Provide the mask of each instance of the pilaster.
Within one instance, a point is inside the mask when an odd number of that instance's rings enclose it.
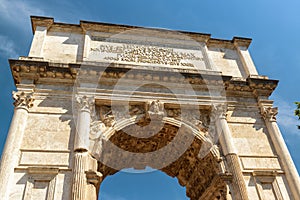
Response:
[[[47,33],[47,27],[37,26],[36,28],[32,42],[32,44],[29,53],[29,57],[43,57],[43,48],[45,40]]]
[[[233,40],[234,44],[241,61],[245,71],[248,76],[253,75],[258,75],[258,73],[252,59],[250,54],[248,50],[248,46],[250,45],[251,41],[251,39],[248,39],[248,40],[244,38],[243,39],[235,37]]]

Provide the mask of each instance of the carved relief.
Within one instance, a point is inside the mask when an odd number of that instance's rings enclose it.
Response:
[[[18,91],[18,92],[13,91],[13,99],[15,100],[13,104],[14,104],[15,107],[20,107],[27,108],[27,109],[32,107],[33,105],[34,97],[33,99],[32,93],[29,94],[22,91]]]
[[[144,104],[131,105],[127,106],[123,105],[118,105],[111,107],[112,106],[102,105],[97,107],[96,112],[97,117],[95,121],[101,121],[107,127],[113,127],[117,121],[128,118],[135,117],[137,122],[143,122],[149,118],[152,120],[162,120],[164,116],[175,118],[173,119],[181,120],[199,130],[203,132],[208,132],[210,121],[209,112],[205,110],[200,110],[197,112],[193,110],[186,110],[184,115],[181,114],[181,108],[164,108],[164,103],[158,100],[149,101]],[[102,123],[98,122],[94,123],[94,127],[99,126],[103,127]]]
[[[167,108],[166,111],[168,117],[171,117],[176,119],[180,119],[181,115],[181,109],[179,108]]]
[[[105,124],[100,120],[96,121],[91,122],[90,129],[90,134],[89,138],[93,140],[97,139],[98,138],[104,133],[107,128]]]
[[[146,106],[147,108],[147,112],[148,116],[152,119],[150,120],[162,120],[162,118],[163,118],[165,114],[164,113],[164,104],[158,100],[153,100],[155,101],[151,101],[147,102]]]
[[[99,120],[100,120],[106,125],[104,126],[111,127],[115,124],[115,122],[114,117],[112,113],[111,108],[110,106],[103,106],[105,105],[98,107],[99,116]]]
[[[131,117],[135,117],[136,122],[141,122],[145,120],[145,106],[141,104],[142,105],[129,105],[128,107],[123,105],[108,106],[104,105],[98,106],[96,108],[96,115],[91,123],[90,128],[90,139],[94,140],[100,137],[102,133],[104,133],[108,128],[113,127],[116,123],[118,121],[123,119],[127,119]]]

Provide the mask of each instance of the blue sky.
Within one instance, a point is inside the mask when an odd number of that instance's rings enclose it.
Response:
[[[2,96],[0,100],[0,153],[3,147],[13,111],[11,91],[15,89],[7,60],[11,58],[16,58],[21,55],[27,55],[32,38],[32,34],[29,15],[38,15],[54,17],[56,21],[72,23],[79,23],[79,20],[84,20],[163,28],[206,33],[211,33],[212,37],[230,39],[234,36],[249,37],[253,39],[250,49],[251,54],[258,70],[261,75],[266,75],[273,79],[279,79],[280,83],[271,98],[279,108],[278,122],[289,149],[297,167],[300,172],[300,133],[295,124],[300,123],[293,114],[295,107],[293,102],[300,101],[300,92],[299,88],[300,76],[300,11],[300,1],[296,0],[281,1],[277,0],[246,0],[242,1],[234,0],[221,1],[217,0],[188,0],[184,1],[174,0],[154,0],[150,1],[136,0],[106,0],[74,1],[50,0],[46,1],[28,0],[0,0],[0,88]],[[129,199],[182,199],[186,198],[182,187],[177,184],[177,180],[169,177],[160,172],[142,174],[132,174],[120,173],[105,180],[101,189],[102,193],[101,200],[118,199],[122,200]]]

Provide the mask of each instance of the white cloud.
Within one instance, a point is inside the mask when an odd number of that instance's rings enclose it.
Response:
[[[1,55],[5,55],[5,57],[15,58],[19,57],[18,56],[15,46],[15,43],[8,38],[8,37],[0,35],[0,51]]]
[[[296,104],[295,106],[294,102],[289,102],[285,101],[279,97],[275,96],[274,97],[274,105],[278,107],[279,110],[277,118],[277,121],[280,127],[282,127],[286,129],[286,134],[293,134],[300,136],[300,131],[298,128],[297,130],[297,125],[300,124],[300,122],[296,116],[294,115],[294,111],[296,108]]]
[[[0,15],[0,19],[9,22],[10,24],[14,24],[20,27],[27,27],[27,24],[23,22],[25,21],[23,20],[29,20],[29,16],[32,15],[44,15],[44,11],[43,11],[39,8],[35,7],[34,5],[29,3],[28,1],[16,0],[0,0],[0,11],[1,9]]]

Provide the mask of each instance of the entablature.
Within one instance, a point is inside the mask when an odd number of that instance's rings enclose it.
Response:
[[[262,96],[266,97],[270,96],[278,84],[278,80],[273,80],[263,76],[250,76],[246,79],[222,75],[220,72],[212,71],[199,71],[191,69],[190,70],[177,68],[177,69],[158,67],[153,67],[149,68],[136,65],[131,65],[97,62],[99,63],[86,63],[82,64],[52,63],[43,61],[23,60],[9,60],[15,84],[25,83],[30,82],[34,84],[61,84],[74,85],[75,81],[79,79],[81,83],[102,84],[114,84],[121,78],[128,81],[129,84],[134,84],[135,82],[146,81],[158,84],[164,82],[179,84],[186,83],[199,90],[225,90],[229,95],[229,93],[233,94],[239,92],[251,92],[255,97]]]

